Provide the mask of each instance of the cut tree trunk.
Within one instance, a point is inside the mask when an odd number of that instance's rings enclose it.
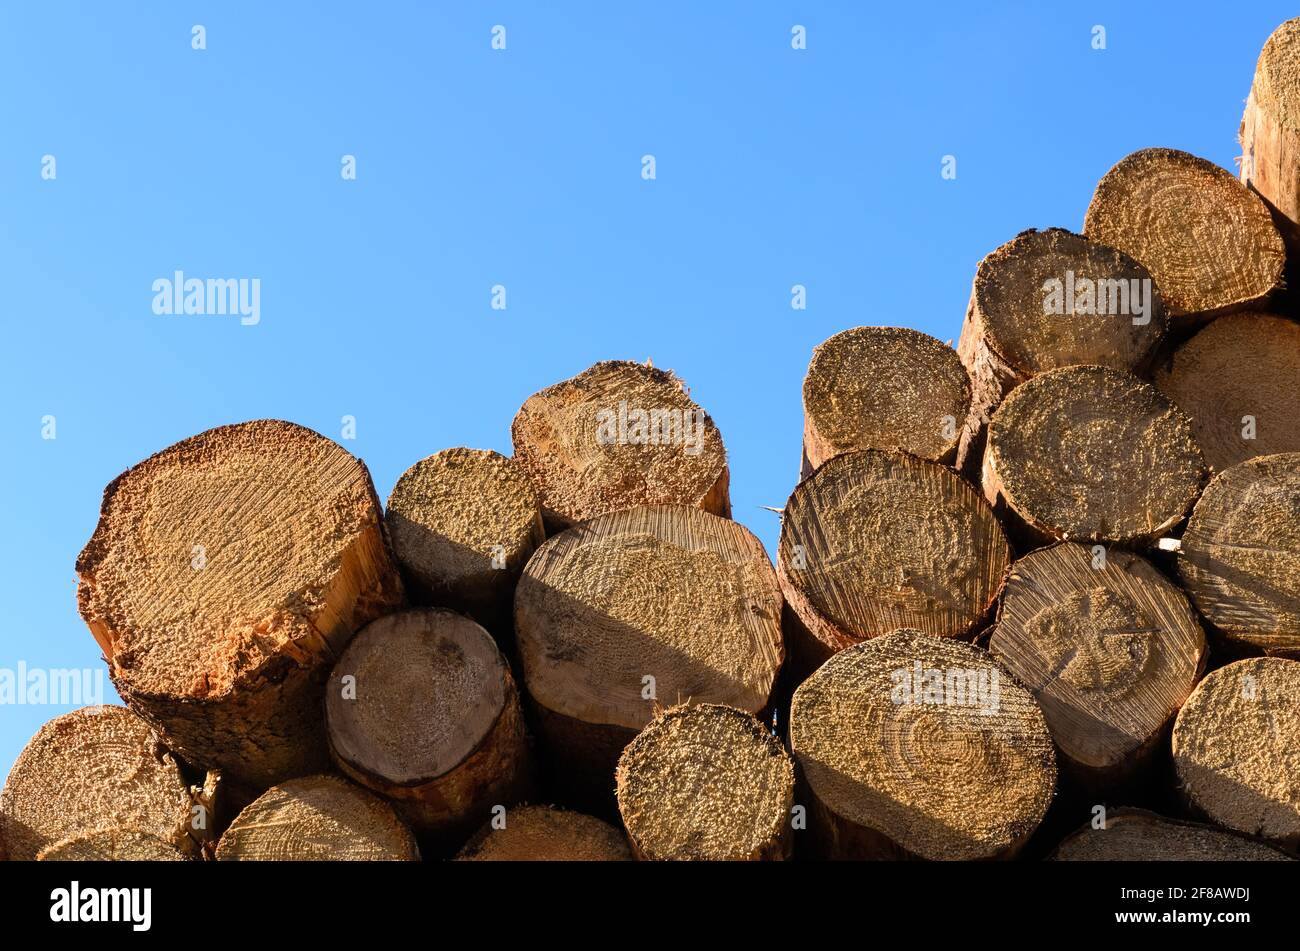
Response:
[[[1183,151],[1151,147],[1128,155],[1107,172],[1099,183],[1086,214],[1084,231],[1090,239],[1115,247],[1139,261],[1151,272],[1164,302],[1171,329],[1179,334],[1216,315],[1262,304],[1281,283],[1286,249],[1263,201],[1223,168]]]
[[[1281,658],[1250,658],[1217,669],[1204,678],[1178,714],[1173,733],[1173,757],[1180,786],[1194,810],[1222,826],[1251,835],[1292,851],[1300,847],[1300,662]]]
[[[1183,521],[1207,477],[1203,456],[1193,437],[1191,421],[1159,391],[1129,374],[1098,366],[1077,366],[1048,371],[1017,387],[992,416],[982,473],[983,492],[1023,549],[1061,539],[1145,545]]]
[[[165,449],[119,476],[106,488],[98,526],[78,560],[80,611],[105,654],[114,684],[128,705],[158,730],[166,744],[195,765],[220,768],[227,777],[259,790],[278,780],[328,765],[321,710],[324,679],[338,654],[357,628],[401,604],[401,583],[384,538],[378,501],[366,467],[332,441],[294,424],[263,420],[213,429]]]
[[[538,492],[547,529],[553,533],[595,516],[640,505],[683,504],[729,518],[729,474],[721,436],[711,418],[691,399],[682,382],[670,372],[626,361],[605,361],[529,397],[511,425],[515,456],[528,472]]]
[[[291,780],[272,788],[241,812],[222,837],[215,854],[218,861],[419,861],[420,855],[414,836],[386,801],[336,775],[315,775]]]
[[[532,805],[509,809],[500,821],[505,824],[498,826],[495,819],[484,826],[457,856],[457,861],[627,861],[633,858],[624,834],[618,829],[594,817],[550,806]]]
[[[1045,371],[1073,365],[1099,365],[1144,376],[1167,324],[1162,301],[1147,269],[1123,252],[1056,227],[1042,231],[1029,229],[983,258],[978,267],[957,351],[974,384],[971,411],[965,419],[955,466],[973,480],[978,480],[990,416],[1014,387]]]
[[[1294,256],[1300,255],[1300,18],[1289,20],[1277,28],[1267,41],[1260,55],[1240,128],[1241,160],[1241,180],[1257,192],[1273,212],[1274,220]]]
[[[193,857],[183,853],[172,844],[150,833],[132,828],[107,828],[74,836],[49,845],[38,853],[37,859],[41,861],[183,861]]]
[[[1272,314],[1244,313],[1225,316],[1209,324],[1172,354],[1156,374],[1156,386],[1191,417],[1195,437],[1209,464],[1217,473],[1255,456],[1300,451],[1300,324]]]
[[[413,465],[399,479],[389,499],[385,519],[395,554],[402,567],[409,594],[423,602],[451,608],[474,617],[501,638],[510,627],[514,587],[527,559],[546,536],[535,490],[519,464],[492,451],[455,448],[441,451]]]
[[[1300,658],[1300,519],[1300,453],[1284,453],[1254,458],[1225,470],[1211,481],[1190,517],[1177,560],[1177,570],[1185,589],[1212,627],[1220,645],[1238,653],[1265,653]]]
[[[1057,774],[1052,741],[1044,716],[1032,696],[1001,670],[986,651],[962,642],[902,629],[837,653],[796,690],[791,711],[790,741],[803,781],[797,801],[808,805],[808,830],[815,855],[835,859],[908,858],[966,860],[1012,858],[1037,828],[1053,798]]]
[[[34,860],[42,849],[66,838],[112,825],[147,832],[191,855],[199,850],[198,832],[192,832],[193,802],[176,760],[159,745],[158,738],[144,721],[122,706],[92,706],[75,710],[47,722],[28,743],[11,769],[0,797],[0,841],[10,860]]]
[[[1193,688],[1205,661],[1205,636],[1185,596],[1144,559],[1124,550],[1063,543],[1033,552],[1013,564],[989,646],[992,655],[1033,694],[1042,709],[1058,749],[1060,769],[1091,793],[1110,793],[1151,772],[1151,764],[1168,739],[1167,727]]]
[[[795,679],[811,672],[836,651],[903,626],[940,636],[971,637],[988,619],[1011,562],[1011,549],[993,513],[977,491],[948,468],[901,453],[865,451],[835,457],[797,487],[784,508],[777,567],[787,602],[787,632]]]
[[[767,707],[783,657],[780,592],[772,566],[759,540],[735,522],[683,506],[647,506],[597,517],[549,539],[528,563],[516,593],[516,624],[525,682],[556,786],[587,809],[603,815],[613,807],[614,770],[621,751],[651,719],[656,706],[689,701],[723,703],[757,715]]]
[[[1059,861],[1289,861],[1284,853],[1243,836],[1206,825],[1169,819],[1141,809],[1123,808],[1107,812],[1104,827],[1100,829],[1087,825],[1064,840],[1050,858]]]
[[[748,713],[720,704],[674,706],[656,717],[624,751],[617,767],[617,797],[619,810],[635,854],[642,860],[752,861],[789,859],[792,845],[791,820],[795,783],[793,762],[771,730]]]
[[[803,447],[804,477],[836,455],[862,449],[902,450],[927,460],[948,463],[954,460],[961,426],[970,408],[971,381],[953,349],[927,334],[901,327],[857,327],[834,335],[815,348],[803,386],[804,426]]]
[[[531,792],[531,766],[518,695],[508,665],[488,633],[471,619],[447,610],[420,609],[383,617],[364,628],[347,647],[330,677],[325,704],[330,747],[336,764],[346,775],[388,799],[421,837],[436,846],[458,847],[490,817],[493,806],[513,805]]]

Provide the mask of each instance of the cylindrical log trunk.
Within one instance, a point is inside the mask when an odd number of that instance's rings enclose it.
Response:
[[[989,418],[1013,388],[1040,373],[1070,365],[1099,365],[1144,376],[1166,326],[1163,303],[1147,269],[1123,252],[1061,229],[1026,230],[985,257],[978,267],[956,353],[972,377],[973,396],[970,414],[965,418],[955,467],[976,482],[979,478]]]
[[[355,629],[401,604],[401,583],[383,534],[378,501],[366,467],[332,441],[294,424],[263,420],[213,429],[165,449],[119,476],[106,488],[98,527],[78,560],[80,610],[106,657],[115,686],[128,705],[157,729],[167,745],[195,765],[220,768],[229,778],[257,789],[328,764],[321,709],[324,678]]]
[[[414,836],[388,803],[362,788],[334,775],[318,775],[296,778],[271,788],[239,814],[220,840],[216,852],[217,861],[419,861],[420,855]]]
[[[1053,798],[1057,775],[1053,744],[1042,712],[1031,695],[1000,669],[986,650],[961,642],[902,629],[839,652],[800,686],[794,695],[790,726],[791,746],[802,776],[798,802],[808,804],[808,831],[815,856],[834,859],[896,859],[969,860],[1013,857],[1039,825]]]
[[[1149,269],[1164,301],[1171,330],[1181,334],[1213,316],[1262,304],[1281,282],[1286,248],[1265,204],[1230,173],[1212,163],[1183,151],[1152,147],[1128,155],[1107,172],[1098,185],[1086,214],[1084,230],[1089,238],[1124,251]]]
[[[1219,825],[1248,834],[1293,852],[1300,847],[1300,661],[1277,658],[1252,658],[1232,663],[1205,676],[1177,716],[1173,732],[1173,756],[1180,787],[1193,809]]]
[[[729,473],[721,437],[711,418],[691,399],[682,382],[670,372],[626,361],[605,361],[529,397],[511,425],[515,457],[525,468],[537,489],[547,530],[552,533],[602,514],[642,505],[682,504],[729,518]]]
[[[1023,550],[1059,539],[1144,545],[1161,536],[1183,520],[1208,476],[1202,454],[1192,435],[1192,422],[1157,389],[1129,374],[1098,366],[1077,366],[1048,371],[1015,388],[992,416],[982,473],[983,494],[1008,524],[1009,532]]]
[[[717,704],[683,704],[659,714],[624,751],[616,768],[618,807],[635,854],[642,860],[692,860],[721,861],[782,860],[790,857],[792,844],[791,815],[794,799],[794,767],[788,754],[773,733],[749,713]]]
[[[41,861],[184,861],[194,857],[183,853],[172,844],[150,833],[132,828],[109,827],[64,839],[43,848],[36,857]]]
[[[1300,453],[1283,453],[1251,459],[1219,473],[1210,483],[1190,516],[1177,559],[1177,572],[1193,602],[1211,626],[1211,633],[1219,646],[1236,653],[1268,653],[1300,659],[1300,598],[1297,594],[1300,559]]]
[[[1089,793],[1108,794],[1151,772],[1152,761],[1164,745],[1171,720],[1191,692],[1205,661],[1205,636],[1185,596],[1144,559],[1124,550],[1063,543],[1034,552],[1014,563],[988,647],[993,656],[1032,693],[1042,709],[1058,749],[1060,769]]]
[[[149,725],[123,706],[92,706],[75,710],[47,722],[25,747],[12,768],[0,796],[0,841],[10,860],[34,860],[43,848],[69,837],[101,829],[108,823],[149,833],[192,855],[199,851],[198,832],[193,830],[193,802],[176,760],[162,748]]]
[[[901,453],[865,451],[834,457],[795,489],[784,509],[777,567],[787,604],[789,650],[797,681],[841,648],[907,626],[936,636],[971,637],[988,619],[1011,562],[1011,549],[993,513],[977,491],[948,468]]]
[[[531,805],[508,809],[498,822],[495,817],[474,836],[456,857],[456,861],[627,861],[633,858],[623,832],[594,817],[550,806]]]
[[[688,701],[722,703],[756,714],[767,707],[783,657],[780,592],[772,566],[760,542],[740,524],[686,506],[646,506],[593,518],[548,540],[529,561],[516,592],[516,625],[525,681],[556,788],[570,799],[601,815],[613,807],[614,769],[621,750],[652,717],[656,706]]]
[[[1269,37],[1260,54],[1239,132],[1242,153],[1240,169],[1241,181],[1256,191],[1269,207],[1293,257],[1300,257],[1300,80],[1300,17],[1285,22]]]
[[[1156,373],[1156,386],[1191,418],[1196,439],[1212,469],[1217,473],[1255,456],[1300,450],[1300,324],[1272,314],[1240,313],[1216,319],[1170,355]]]
[[[927,334],[901,327],[857,327],[834,335],[815,348],[803,385],[804,429],[803,443],[804,477],[836,455],[863,449],[901,450],[927,460],[947,463],[953,461],[962,424],[970,410],[971,381],[953,349]]]
[[[520,465],[492,451],[455,448],[441,451],[413,465],[399,478],[387,504],[385,522],[411,598],[425,603],[451,608],[473,617],[501,639],[506,639],[511,623],[514,587],[530,555],[546,539],[537,494]]]
[[[325,710],[331,750],[336,764],[349,777],[388,799],[433,851],[458,847],[489,818],[494,806],[509,806],[526,798],[532,788],[530,758],[517,691],[507,663],[488,633],[471,619],[447,610],[419,609],[383,617],[359,631],[335,666],[326,692]]]
[[[1207,825],[1170,819],[1141,809],[1123,808],[1106,812],[1104,828],[1096,828],[1089,824],[1066,838],[1049,858],[1058,861],[1174,861],[1290,861],[1289,857],[1282,852],[1248,838]]]

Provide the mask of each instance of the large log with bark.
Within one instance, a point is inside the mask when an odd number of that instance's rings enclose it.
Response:
[[[1284,453],[1250,459],[1216,475],[1196,505],[1181,540],[1177,563],[1178,574],[1193,602],[1211,626],[1219,646],[1232,653],[1265,653],[1300,658],[1300,495],[1300,453]]]
[[[863,449],[901,450],[931,461],[952,462],[961,428],[970,408],[971,388],[970,379],[953,349],[927,334],[901,327],[858,327],[838,333],[815,348],[803,385],[804,428],[802,477],[806,476],[835,455]]]
[[[553,532],[602,514],[641,505],[682,504],[729,518],[729,472],[721,436],[711,418],[692,400],[682,381],[668,371],[626,361],[605,361],[529,397],[513,420],[512,434],[515,456],[536,485],[547,529]]]
[[[993,512],[972,486],[946,467],[899,453],[864,451],[836,456],[797,486],[784,508],[777,564],[787,604],[787,634],[796,676],[808,674],[837,650],[904,626],[939,636],[970,637],[987,622],[1012,560],[1011,548]]]
[[[46,723],[28,743],[11,769],[0,796],[0,849],[12,860],[33,860],[44,849],[65,839],[114,825],[150,834],[189,855],[196,854],[207,830],[206,817],[196,823],[195,804],[177,762],[161,745],[149,725],[123,706],[90,706],[64,714]]]
[[[1141,557],[1125,550],[1062,543],[1033,552],[1013,564],[989,644],[992,655],[1030,691],[1042,708],[1059,753],[1058,765],[1090,793],[1110,793],[1150,773],[1152,761],[1167,748],[1168,726],[1194,686],[1206,659],[1205,636],[1184,594]]]
[[[1282,852],[1246,837],[1203,824],[1170,819],[1141,809],[1123,808],[1107,811],[1101,828],[1089,824],[1064,840],[1050,858],[1059,861],[1173,861],[1290,861],[1289,857]]]
[[[1077,366],[1048,371],[1016,388],[992,416],[981,479],[985,497],[1008,523],[1010,534],[1023,549],[1061,539],[1146,545],[1184,520],[1208,475],[1203,456],[1193,437],[1191,420],[1157,389],[1129,374],[1098,366]]]
[[[970,478],[978,479],[991,415],[1014,387],[1045,371],[1073,365],[1098,365],[1143,376],[1167,327],[1163,304],[1148,270],[1127,254],[1061,228],[1027,230],[987,255],[978,266],[956,353],[972,378],[973,400],[960,435],[955,466]]]
[[[1272,314],[1240,313],[1216,319],[1170,355],[1156,372],[1155,385],[1191,418],[1195,437],[1213,471],[1219,472],[1255,456],[1300,451],[1300,323]]]
[[[1180,787],[1194,810],[1219,825],[1245,833],[1292,851],[1300,847],[1300,661],[1277,658],[1250,658],[1217,669],[1204,678],[1178,714],[1173,733],[1173,756]]]
[[[221,768],[227,776],[256,789],[328,764],[321,711],[324,681],[335,659],[357,628],[400,605],[403,589],[384,537],[377,497],[365,466],[332,441],[295,424],[265,420],[215,428],[169,447],[120,475],[105,490],[98,527],[77,561],[79,609],[106,657],[114,684],[130,707],[157,729],[166,744],[194,764]]]
[[[518,695],[508,664],[488,633],[471,619],[444,609],[418,609],[384,617],[363,628],[346,648],[331,674],[324,705],[333,760],[344,774],[392,802],[400,814],[429,845],[455,849],[487,820],[494,807],[511,805],[527,797],[532,788],[531,763]]]
[[[1107,172],[1098,185],[1086,213],[1084,231],[1089,238],[1122,250],[1149,269],[1163,298],[1172,330],[1181,334],[1216,315],[1262,305],[1279,286],[1285,262],[1285,245],[1263,201],[1225,169],[1184,151],[1150,147],[1128,155]]]
[[[516,626],[525,683],[554,784],[569,798],[596,812],[608,811],[613,806],[614,770],[621,751],[652,718],[656,707],[691,700],[726,704],[755,715],[766,710],[784,654],[780,624],[781,594],[764,546],[747,530],[734,522],[685,506],[645,506],[593,518],[549,539],[529,561],[516,592]]]
[[[986,651],[965,643],[912,631],[897,631],[844,650],[832,657],[796,690],[791,710],[790,741],[803,783],[796,801],[808,806],[807,825],[814,855],[837,859],[910,858],[964,860],[1014,857],[1038,826],[1053,799],[1057,775],[1053,745],[1043,713],[1031,695],[1000,668]]]
[[[1240,169],[1241,180],[1258,194],[1272,211],[1275,221],[1294,257],[1300,252],[1300,17],[1287,21],[1277,28],[1266,42],[1260,54],[1239,131],[1242,153]]]
[[[780,860],[790,858],[793,840],[791,828],[795,778],[793,764],[778,738],[751,714],[718,704],[683,704],[658,714],[623,752],[616,772],[618,807],[634,852],[639,859],[655,861],[739,861]]]

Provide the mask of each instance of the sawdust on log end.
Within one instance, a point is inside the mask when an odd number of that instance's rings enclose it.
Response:
[[[457,861],[627,861],[633,858],[626,839],[621,831],[595,817],[551,806],[529,805],[506,810],[503,827],[497,829],[490,821],[457,855]]]
[[[130,828],[106,828],[63,839],[46,847],[37,854],[38,861],[185,861],[192,857],[184,854],[172,844],[148,832]]]
[[[395,554],[405,572],[411,590],[424,600],[464,612],[492,626],[509,620],[514,586],[526,561],[545,536],[537,494],[521,466],[496,452],[455,447],[437,453],[411,466],[398,480],[388,500],[385,518]]]
[[[0,798],[0,843],[11,860],[34,860],[42,849],[68,837],[114,825],[145,831],[192,855],[198,847],[191,835],[192,801],[176,760],[162,748],[150,727],[128,709],[118,706],[91,706],[68,712],[46,723],[27,744],[10,771]]]
[[[216,852],[217,861],[415,861],[421,858],[413,835],[387,802],[342,778],[330,775],[316,775],[289,780],[268,790],[238,815],[220,839]]]
[[[788,858],[791,850],[791,813],[794,791],[794,763],[771,731],[749,714],[720,704],[675,706],[656,717],[623,752],[616,771],[618,807],[635,853],[644,860],[778,860]]]
[[[954,457],[961,426],[970,408],[971,383],[954,350],[931,336],[905,327],[857,327],[834,335],[815,348],[803,386],[805,476],[835,455],[862,449],[901,450],[931,461],[950,462]]]
[[[1097,366],[1076,366],[1047,371],[1015,389],[992,416],[982,475],[984,495],[1011,522],[1020,540],[1030,544],[1058,539],[1144,543],[1159,537],[1183,520],[1208,476],[1203,457],[1193,437],[1191,420],[1157,389],[1129,374]]]
[[[1143,375],[1167,327],[1163,304],[1148,270],[1125,253],[1060,228],[1044,230],[1029,229],[987,255],[978,266],[957,351],[973,382],[973,402],[962,432],[956,460],[958,470],[978,479],[990,415],[1015,386],[1045,371],[1073,365],[1099,365]]]
[[[222,768],[228,776],[258,787],[328,762],[320,716],[321,688],[333,660],[357,628],[400,604],[401,584],[384,539],[379,506],[366,466],[331,441],[295,424],[264,420],[213,429],[167,448],[119,476],[106,488],[98,527],[77,562],[80,611],[103,650],[116,688],[130,706],[158,730],[167,745],[197,765]]]
[[[326,692],[325,708],[330,745],[335,762],[347,776],[387,798],[419,834],[460,843],[486,820],[493,806],[515,803],[529,791],[529,756],[517,691],[508,665],[488,633],[471,619],[447,610],[421,609],[390,615],[369,624],[353,639],[334,668]]]
[[[799,794],[809,803],[808,829],[820,855],[840,859],[917,857],[927,859],[966,860],[1012,857],[1039,825],[1053,798],[1057,774],[1053,744],[1043,714],[1032,696],[1000,668],[986,651],[962,642],[903,629],[844,650],[832,657],[795,691],[790,718],[791,746],[806,785]]]
[[[1300,450],[1300,323],[1271,314],[1243,313],[1227,315],[1212,322],[1179,348],[1156,373],[1155,385],[1191,418],[1195,437],[1209,465],[1218,472],[1257,456]]]
[[[1205,660],[1205,636],[1184,594],[1141,557],[1118,548],[1099,552],[1079,544],[1063,543],[1033,552],[1013,564],[989,646],[994,657],[1032,692],[1042,709],[1062,757],[1060,765],[1094,789],[1107,790],[1132,777],[1154,756],[1169,722],[1191,692]]]
[[[721,437],[711,418],[690,398],[681,381],[670,372],[626,361],[605,361],[529,397],[511,425],[515,458],[523,465],[536,486],[548,529],[554,532],[597,515],[641,505],[682,504],[729,518],[728,467]]]
[[[1184,588],[1224,645],[1239,651],[1260,652],[1300,658],[1300,518],[1300,453],[1283,453],[1251,459],[1221,472],[1210,482],[1190,517],[1177,560],[1177,569]]]
[[[1206,825],[1169,819],[1141,809],[1123,808],[1106,812],[1105,828],[1097,829],[1089,824],[1064,840],[1050,858],[1059,861],[1289,861],[1288,856],[1277,850],[1242,836]]]
[[[1187,152],[1164,148],[1147,148],[1128,155],[1107,172],[1098,185],[1085,216],[1085,232],[1089,238],[1117,248],[1141,262],[1151,272],[1163,298],[1172,327],[1187,326],[1216,315],[1259,304],[1273,292],[1281,280],[1285,259],[1284,243],[1263,201],[1225,169]]]
[[[1215,823],[1291,849],[1300,848],[1300,661],[1278,658],[1253,658],[1235,662],[1206,675],[1178,714],[1173,733],[1173,757],[1180,785],[1191,804]]]
[[[789,610],[791,649],[802,672],[810,671],[836,651],[903,626],[940,636],[968,637],[987,619],[1010,566],[1011,548],[992,511],[976,490],[948,468],[901,453],[865,451],[835,457],[797,487],[784,508],[777,566]]]

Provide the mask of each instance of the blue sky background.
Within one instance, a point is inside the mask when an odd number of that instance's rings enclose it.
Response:
[[[1261,44],[1296,8],[1286,3],[824,3],[193,3],[161,2],[3,3],[0,10],[0,285],[5,307],[0,374],[0,583],[5,605],[0,667],[97,667],[100,652],[76,613],[74,559],[95,526],[102,487],[127,466],[174,441],[218,424],[258,417],[288,418],[338,438],[342,415],[357,417],[357,439],[344,445],[367,462],[383,499],[407,465],[456,444],[510,451],[509,424],[525,397],[604,358],[647,359],[678,372],[719,425],[730,454],[734,515],[774,549],[778,520],[759,506],[782,506],[798,474],[802,377],[815,343],[857,324],[909,325],[946,340],[957,336],[975,266],[982,256],[1026,227],[1080,227],[1095,181],[1124,154],[1149,145],[1185,148],[1235,170],[1237,127]],[[261,278],[261,324],[242,327],[237,317],[155,316],[151,283],[179,268],[189,276]],[[39,725],[63,707],[0,706],[0,775]],[[790,309],[790,287],[807,285],[807,310]],[[507,286],[507,310],[490,309],[490,287]],[[357,181],[340,178],[342,155],[357,156]],[[807,27],[808,49],[791,50],[792,25]],[[658,180],[641,179],[643,154],[656,155]],[[192,25],[206,26],[207,50],[191,50]],[[493,25],[506,26],[507,50],[489,48]],[[1093,25],[1106,26],[1107,50],[1091,49]],[[57,157],[57,179],[40,178],[45,154]],[[57,417],[57,439],[41,439],[44,415]],[[957,156],[957,179],[939,175],[946,154]]]

